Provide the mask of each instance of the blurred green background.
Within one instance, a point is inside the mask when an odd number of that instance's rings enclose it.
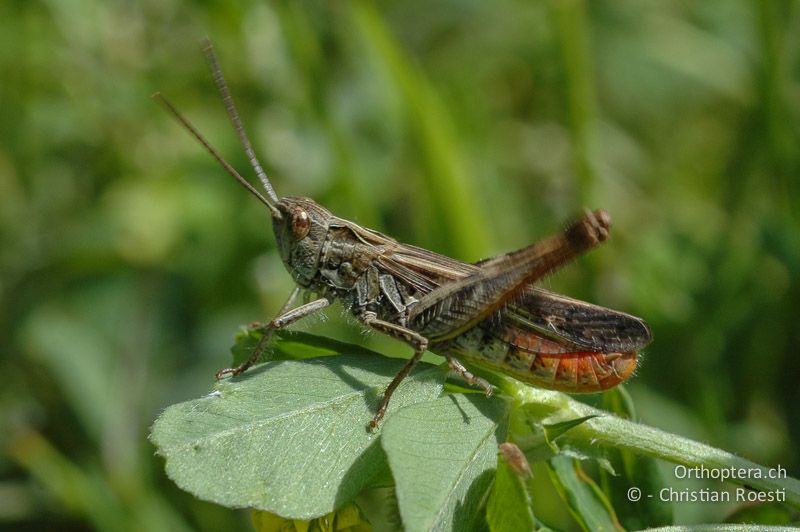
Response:
[[[0,394],[0,526],[18,529],[180,530],[249,527],[246,515],[195,500],[168,481],[147,437],[148,427],[164,406],[209,392],[215,370],[230,362],[228,348],[238,325],[273,316],[292,287],[276,253],[267,213],[148,97],[157,90],[171,98],[235,167],[252,176],[216,93],[201,51],[201,37],[212,38],[248,131],[278,193],[311,196],[339,214],[414,244],[470,261],[521,247],[560,228],[583,207],[606,208],[616,223],[611,241],[542,283],[549,289],[643,316],[656,335],[630,388],[643,421],[800,475],[800,75],[800,15],[796,1],[598,1],[237,2],[54,0],[0,3],[0,366],[7,383]],[[402,355],[403,346],[361,332],[334,307],[326,322],[312,320],[299,328]],[[732,507],[678,504],[675,512],[681,522],[720,520]]]

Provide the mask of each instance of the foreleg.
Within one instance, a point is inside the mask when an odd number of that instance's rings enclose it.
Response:
[[[265,325],[260,328],[263,334],[257,343],[250,357],[245,362],[234,368],[224,368],[217,371],[215,376],[217,381],[226,375],[231,375],[235,376],[241,374],[255,364],[261,357],[265,348],[269,341],[274,330],[281,329],[330,305],[330,301],[325,298],[320,298],[290,310],[286,310],[296,298],[299,288],[295,290],[282,308],[278,316]]]

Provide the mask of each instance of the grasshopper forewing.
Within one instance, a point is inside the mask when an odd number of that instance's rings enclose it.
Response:
[[[469,373],[462,361],[496,370],[540,387],[574,393],[598,392],[615,386],[630,377],[636,368],[637,352],[651,341],[650,327],[640,318],[549,292],[534,285],[539,279],[608,238],[610,219],[606,211],[587,212],[564,231],[515,252],[469,264],[411,245],[400,243],[390,237],[337,216],[307,197],[278,197],[253,152],[209,42],[204,49],[229,117],[267,196],[261,194],[230,166],[189,122],[160,93],[155,96],[184,127],[201,142],[227,171],[269,208],[280,257],[297,285],[278,315],[262,328],[264,333],[249,360],[237,367],[219,370],[216,377],[241,374],[260,359],[273,330],[282,328],[339,300],[365,326],[408,343],[415,353],[390,383],[370,424],[374,428],[384,415],[393,392],[427,348],[445,358],[452,369],[471,384],[481,386],[489,396],[492,388],[486,381]],[[316,297],[303,305],[292,306],[301,290]]]

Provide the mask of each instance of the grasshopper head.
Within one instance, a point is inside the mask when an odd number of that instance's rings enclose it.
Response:
[[[301,287],[310,287],[317,271],[320,254],[332,215],[329,211],[308,198],[302,197],[291,197],[279,198],[275,192],[269,179],[256,157],[243,127],[229,90],[221,71],[211,44],[207,40],[205,51],[215,82],[222,97],[226,110],[248,158],[260,181],[266,195],[261,194],[224,159],[195,127],[164,97],[158,93],[153,96],[158,101],[196,138],[227,172],[269,209],[273,222],[273,228],[282,259],[289,272]]]
[[[317,271],[319,258],[326,236],[332,213],[309,198],[303,197],[284,197],[278,201],[277,206],[280,216],[273,215],[273,229],[281,257],[288,271],[299,285],[305,287],[309,287]]]

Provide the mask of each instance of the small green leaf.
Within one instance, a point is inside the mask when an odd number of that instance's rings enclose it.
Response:
[[[568,505],[571,513],[586,531],[616,531],[622,529],[609,502],[596,484],[581,469],[578,461],[566,456],[560,455],[553,458],[548,462],[552,481]]]
[[[571,429],[593,418],[598,417],[595,415],[590,415],[561,422],[550,424],[542,424],[542,426],[546,440],[554,451],[559,451],[554,441]]]
[[[603,449],[591,448],[587,452],[572,445],[568,442],[556,444],[556,440],[560,439],[571,430],[594,418],[598,417],[598,413],[551,423],[544,423],[534,410],[525,405],[516,412],[517,416],[512,416],[513,438],[524,451],[528,460],[534,463],[547,460],[559,453],[583,460],[594,460],[602,467],[611,470],[609,465],[603,454]]]
[[[492,532],[511,532],[535,530],[537,526],[531,506],[531,498],[528,490],[527,481],[531,474],[529,466],[521,450],[513,444],[506,443],[501,444],[494,484],[487,506],[487,521]],[[509,448],[503,446],[514,446]]]
[[[384,455],[378,443],[378,435],[366,429],[386,386],[406,361],[381,357],[343,355],[309,360],[272,362],[255,367],[240,377],[224,380],[206,397],[172,406],[159,417],[152,430],[151,439],[166,460],[166,472],[179,486],[201,498],[232,507],[250,507],[268,511],[287,518],[308,519],[324,515],[351,500],[364,488],[373,485],[388,474]],[[395,391],[386,417],[388,422],[399,408],[421,401],[428,401],[440,395],[444,375],[438,368],[422,363]]]
[[[489,399],[476,395],[449,395],[433,401],[415,404],[399,411],[384,424],[382,441],[396,484],[396,492],[401,516],[406,530],[469,530],[485,525],[481,509],[491,483],[492,471],[496,466],[498,442],[504,439],[508,409],[507,403],[498,398]]]

